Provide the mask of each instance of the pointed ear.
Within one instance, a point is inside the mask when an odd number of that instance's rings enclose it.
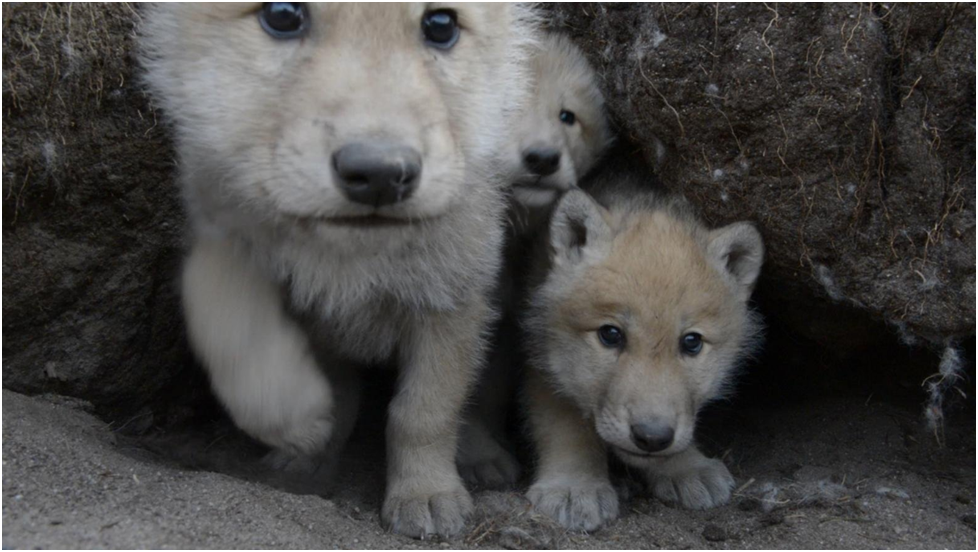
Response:
[[[604,209],[583,191],[573,189],[564,194],[554,208],[550,224],[550,239],[555,262],[565,262],[576,264],[588,258],[594,258],[602,254],[610,243],[612,235],[611,229],[603,216]]]
[[[739,222],[711,231],[707,253],[710,260],[719,271],[731,279],[745,299],[749,298],[760,272],[763,263],[764,249],[761,235],[752,224],[745,222]]]

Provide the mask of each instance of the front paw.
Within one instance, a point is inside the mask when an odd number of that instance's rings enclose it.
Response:
[[[577,531],[593,531],[605,525],[616,518],[619,512],[618,497],[613,487],[606,481],[567,481],[553,483],[545,482],[536,483],[529,489],[527,496],[536,510],[553,518],[565,528]]]
[[[468,484],[485,489],[505,490],[513,488],[519,478],[520,470],[520,464],[512,454],[499,446],[499,450],[491,455],[475,458],[460,458],[458,467],[460,475]]]
[[[456,461],[460,474],[465,482],[471,485],[491,489],[506,489],[514,487],[520,475],[520,464],[509,450],[487,432],[478,431],[474,428],[467,428],[463,433]]]
[[[382,519],[387,527],[393,532],[415,538],[422,539],[435,535],[448,538],[458,534],[464,526],[473,509],[472,498],[460,483],[457,488],[448,491],[434,492],[396,490],[388,493],[382,509]]]
[[[705,509],[719,506],[728,502],[735,483],[734,478],[721,460],[708,458],[697,453],[683,457],[669,460],[651,474],[650,483],[654,496],[666,503],[676,504],[688,509]]]

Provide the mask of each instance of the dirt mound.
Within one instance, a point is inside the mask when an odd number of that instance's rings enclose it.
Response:
[[[4,4],[3,8],[3,358],[3,386],[27,392],[54,391],[84,397],[108,409],[130,411],[140,408],[170,383],[181,381],[191,390],[184,368],[191,366],[184,341],[174,279],[182,253],[183,215],[173,178],[174,158],[159,117],[140,90],[131,53],[136,13],[127,4]]]

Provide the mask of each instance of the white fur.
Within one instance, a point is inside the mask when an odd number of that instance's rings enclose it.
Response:
[[[292,453],[320,454],[331,436],[333,423],[333,399],[331,386],[317,365],[307,336],[299,326],[285,315],[278,288],[259,276],[247,259],[225,241],[200,240],[184,266],[183,301],[190,339],[195,351],[208,368],[215,391],[240,427],[259,440]]]
[[[514,186],[514,198],[524,206],[532,208],[548,207],[592,168],[613,141],[605,111],[603,95],[599,87],[597,76],[581,50],[565,34],[549,33],[534,51],[530,64],[533,91],[513,130],[503,158],[510,181]],[[558,170],[554,174],[543,177],[534,176],[522,162],[526,151],[534,147],[550,148],[561,153]],[[562,110],[574,112],[576,120],[573,124],[565,124],[559,119]]]
[[[388,488],[381,519],[394,531],[417,537],[458,533],[472,505],[454,467],[457,424],[464,398],[483,356],[483,334],[493,315],[485,297],[500,266],[504,182],[495,168],[514,114],[521,109],[527,81],[524,58],[536,35],[528,12],[516,5],[445,5],[457,13],[462,35],[450,52],[426,46],[420,30],[424,4],[308,4],[310,28],[301,39],[279,40],[263,32],[258,20],[261,4],[168,4],[147,9],[140,43],[147,84],[172,123],[180,162],[180,178],[192,225],[194,245],[184,273],[184,303],[192,343],[235,422],[251,435],[282,451],[315,454],[326,449],[336,422],[332,404],[346,398],[326,380],[337,368],[395,360],[402,370],[399,391],[390,408],[388,435]],[[421,152],[423,167],[417,191],[403,202],[377,207],[353,203],[337,188],[330,155],[350,142],[394,142]]]

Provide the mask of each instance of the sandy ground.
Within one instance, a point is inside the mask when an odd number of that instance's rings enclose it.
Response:
[[[554,548],[975,548],[975,426],[946,428],[943,448],[922,428],[918,410],[862,399],[826,399],[800,404],[718,410],[706,419],[705,448],[724,457],[741,486],[730,505],[710,511],[692,512],[672,508],[640,495],[624,474],[619,484],[623,499],[623,516],[614,525],[590,535],[568,533],[532,513],[519,493],[476,491],[477,512],[465,534],[451,542],[417,541],[387,533],[380,527],[378,512],[383,490],[382,424],[363,422],[341,460],[326,497],[288,493],[263,483],[261,469],[246,473],[251,480],[182,466],[167,456],[134,443],[90,414],[85,403],[57,397],[31,398],[3,391],[3,548],[178,548],[189,547],[252,548]],[[211,442],[197,450],[197,455],[222,455],[220,443]],[[196,436],[178,436],[193,450]],[[247,465],[252,459],[242,452],[239,460]]]

